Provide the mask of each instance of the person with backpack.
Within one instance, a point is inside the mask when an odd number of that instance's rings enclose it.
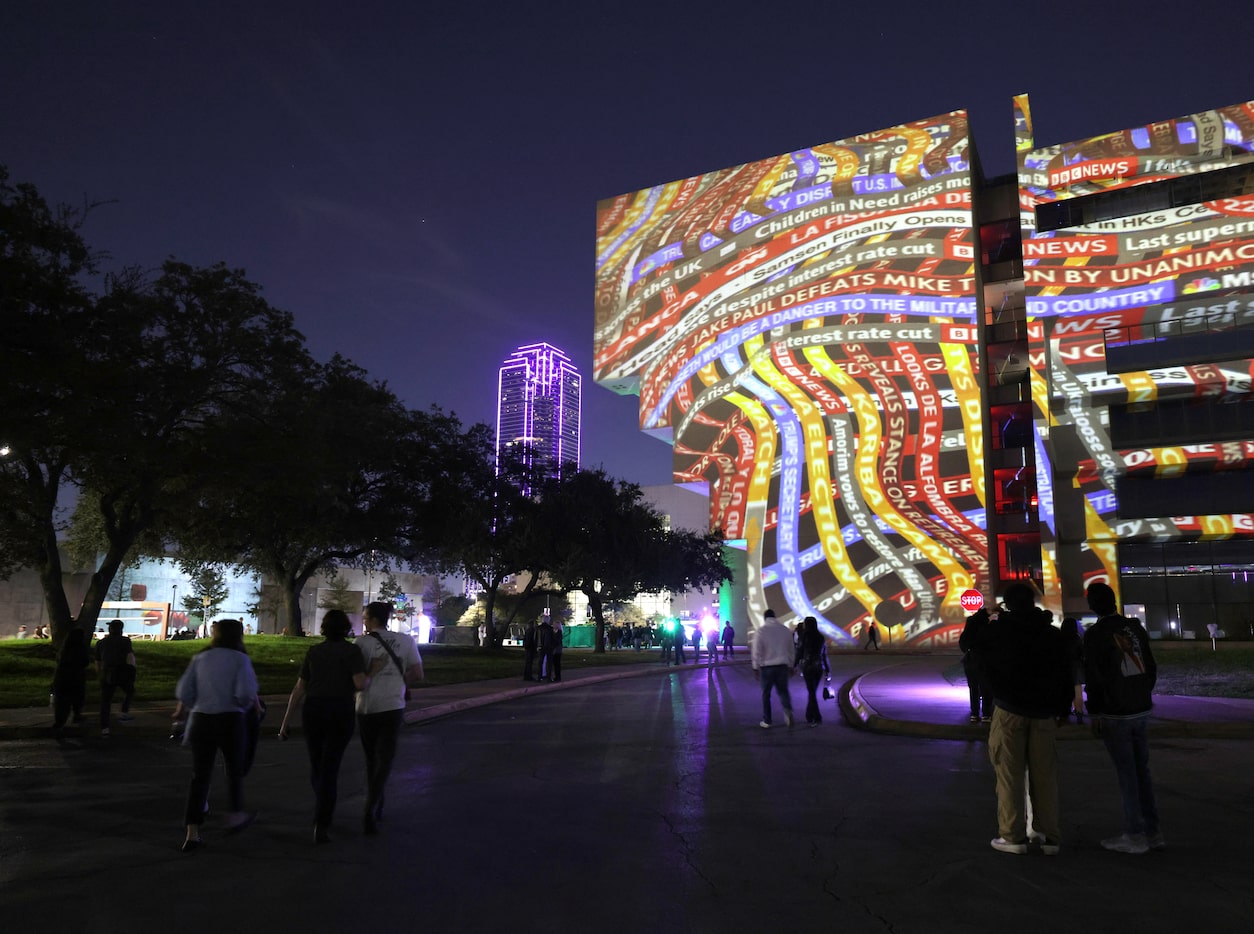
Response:
[[[1094,735],[1102,738],[1116,771],[1124,813],[1124,833],[1101,841],[1103,849],[1136,855],[1166,847],[1158,814],[1149,763],[1148,725],[1157,670],[1147,633],[1138,620],[1118,614],[1115,593],[1107,583],[1092,583],[1085,592],[1089,605],[1098,618],[1084,635],[1085,678],[1088,710]]]

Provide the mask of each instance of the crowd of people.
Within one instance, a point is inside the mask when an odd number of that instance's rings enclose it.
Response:
[[[1119,614],[1114,589],[1101,582],[1089,585],[1086,596],[1097,621],[1085,631],[1073,617],[1054,627],[1051,612],[1036,606],[1035,591],[1025,583],[1008,587],[995,615],[983,608],[968,617],[959,641],[969,688],[970,721],[989,723],[988,752],[994,775],[998,833],[990,845],[1003,853],[1024,854],[1034,845],[1049,856],[1061,850],[1056,729],[1070,718],[1087,723],[1105,745],[1115,770],[1123,806],[1123,832],[1101,841],[1108,851],[1137,854],[1164,847],[1149,763],[1148,724],[1157,669],[1147,633],[1138,620]],[[391,607],[373,602],[363,612],[364,635],[351,642],[352,624],[343,611],[328,611],[321,622],[324,639],[306,654],[278,734],[283,739],[300,716],[309,758],[316,844],[330,842],[342,756],[356,731],[366,760],[366,797],[361,826],[367,835],[377,833],[384,811],[384,796],[410,686],[424,679],[422,661],[412,637],[388,630]],[[192,750],[193,772],[186,799],[184,852],[200,849],[212,772],[220,752],[227,776],[227,832],[243,830],[255,817],[244,806],[243,781],[252,763],[265,710],[243,639],[243,622],[224,618],[212,624],[210,647],[194,655],[176,690],[175,721],[188,717],[183,739]],[[121,691],[120,720],[128,719],[136,681],[136,657],[121,620],[114,620],[92,650],[82,629],[72,629],[59,649],[53,681],[54,732],[59,738],[66,722],[82,723],[87,673],[93,662],[99,678],[101,736],[109,736],[113,697]],[[762,729],[773,726],[772,697],[777,698],[789,728],[794,720],[788,679],[799,671],[807,689],[806,724],[822,724],[818,686],[830,677],[826,639],[812,615],[788,629],[768,608],[750,640],[750,659],[761,688]],[[687,646],[698,664],[704,647],[707,664],[734,657],[735,628],[726,621],[721,627],[645,626],[610,628],[609,647],[661,648],[666,663],[684,664]],[[523,636],[524,680],[561,682],[564,629],[561,621],[548,618],[529,624]]]

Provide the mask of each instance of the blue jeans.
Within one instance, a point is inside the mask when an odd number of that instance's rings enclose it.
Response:
[[[770,697],[773,687],[779,696],[783,709],[791,715],[792,707],[788,686],[790,667],[786,665],[762,666],[759,671],[762,693],[763,721],[769,724],[772,719]]]
[[[1124,810],[1124,831],[1129,834],[1156,834],[1159,830],[1159,821],[1149,764],[1148,731],[1148,716],[1129,719],[1102,718],[1102,737],[1115,768]]]

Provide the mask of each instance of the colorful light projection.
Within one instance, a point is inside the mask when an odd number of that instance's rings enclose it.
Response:
[[[1148,188],[1141,212],[1088,221],[1054,231],[1036,232],[1038,205],[1216,170],[1254,160],[1254,101],[1058,146],[1034,149],[1028,99],[1015,98],[1024,273],[1034,414],[1046,602],[1059,605],[1061,588],[1057,566],[1060,539],[1077,537],[1059,532],[1061,524],[1081,531],[1077,561],[1067,562],[1067,575],[1072,581],[1118,580],[1117,541],[1217,538],[1254,534],[1254,517],[1249,515],[1187,516],[1129,520],[1117,519],[1116,479],[1129,474],[1174,475],[1184,470],[1237,469],[1248,466],[1251,445],[1237,442],[1120,451],[1111,444],[1107,407],[1114,404],[1179,399],[1248,398],[1254,378],[1254,360],[1240,360],[1121,373],[1108,372],[1106,347],[1254,324],[1254,192],[1188,204],[1186,198],[1154,196]]]
[[[963,590],[988,585],[971,204],[967,114],[959,111],[608,199],[598,205],[594,378],[619,392],[639,392],[642,429],[673,442],[676,483],[709,483],[712,524],[748,548],[749,616],[756,621],[769,605],[782,617],[815,615],[829,638],[851,643],[874,617],[911,642],[956,638]]]

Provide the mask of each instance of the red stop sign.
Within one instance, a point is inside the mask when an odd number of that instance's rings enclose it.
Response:
[[[978,590],[972,589],[968,589],[962,593],[960,600],[960,604],[964,610],[969,613],[973,613],[981,609],[984,605],[984,597]]]

